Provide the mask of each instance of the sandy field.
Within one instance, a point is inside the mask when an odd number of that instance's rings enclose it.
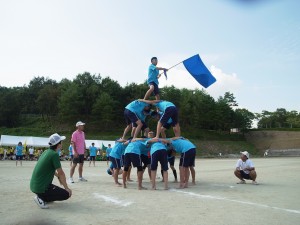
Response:
[[[237,180],[233,174],[236,159],[196,159],[196,185],[185,189],[176,189],[177,184],[173,183],[174,178],[172,173],[169,169],[170,190],[163,190],[163,185],[158,178],[158,190],[137,190],[136,169],[132,169],[132,178],[135,182],[130,182],[127,189],[120,187],[115,187],[111,176],[106,173],[106,162],[96,162],[96,167],[90,167],[85,162],[84,169],[84,175],[88,182],[77,182],[78,170],[74,175],[75,183],[69,185],[73,192],[73,196],[68,201],[49,203],[49,209],[40,209],[33,200],[34,195],[29,188],[31,174],[36,162],[23,161],[23,166],[16,166],[14,161],[0,161],[0,189],[1,193],[0,210],[0,224],[48,224],[85,224],[89,225],[96,224],[125,225],[148,224],[163,225],[180,224],[184,225],[195,224],[211,224],[234,225],[259,224],[264,225],[268,224],[277,225],[300,224],[300,158],[255,158],[254,162],[258,176],[259,185],[245,184],[236,184]],[[68,162],[63,161],[62,166],[68,177],[70,167]],[[143,180],[144,186],[151,188],[147,174]],[[175,163],[177,169],[179,159],[177,158]],[[55,177],[54,183],[59,184]]]

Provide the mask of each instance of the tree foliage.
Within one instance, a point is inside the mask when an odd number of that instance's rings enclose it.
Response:
[[[118,82],[108,77],[102,78],[99,74],[95,75],[85,72],[76,76],[73,80],[64,79],[59,82],[43,77],[35,77],[27,86],[10,88],[0,87],[0,126],[5,127],[17,127],[22,124],[21,115],[38,115],[50,123],[54,120],[72,124],[77,120],[82,120],[94,125],[98,130],[120,129],[125,126],[123,115],[124,107],[130,102],[139,98],[143,98],[148,88],[146,83],[139,84],[131,83],[122,88]],[[300,114],[296,111],[288,111],[282,108],[277,109],[275,112],[264,111],[255,114],[245,109],[237,108],[238,104],[232,92],[227,92],[216,100],[208,94],[202,89],[190,90],[185,88],[179,89],[173,86],[160,88],[160,94],[161,98],[172,102],[178,107],[179,113],[179,120],[183,131],[187,129],[194,130],[200,129],[228,131],[232,128],[239,128],[243,130],[247,130],[251,128],[253,120],[258,119],[258,128],[300,128]],[[152,121],[149,121],[151,125],[156,124]]]

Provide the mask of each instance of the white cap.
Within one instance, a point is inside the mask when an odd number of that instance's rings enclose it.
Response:
[[[76,127],[81,126],[79,125],[84,125],[86,124],[81,121],[79,121],[76,123]]]
[[[52,146],[56,145],[57,144],[61,141],[66,139],[66,138],[65,136],[61,136],[56,133],[54,134],[52,134],[49,138],[49,145]]]
[[[245,155],[249,160],[249,153],[246,151],[242,151],[244,152],[239,152],[243,155]]]

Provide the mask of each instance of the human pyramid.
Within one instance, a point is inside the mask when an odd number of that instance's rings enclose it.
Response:
[[[179,188],[188,188],[189,172],[191,170],[194,183],[195,172],[194,166],[196,151],[196,147],[188,140],[181,137],[177,108],[172,102],[160,100],[158,86],[159,70],[167,70],[164,68],[156,67],[157,63],[157,58],[153,56],[149,70],[148,79],[149,89],[146,93],[144,99],[138,99],[128,104],[125,108],[124,114],[127,125],[121,138],[117,140],[109,156],[113,169],[113,176],[115,184],[119,186],[127,187],[127,176],[129,169],[132,165],[137,168],[138,184],[138,190],[148,189],[142,186],[143,174],[147,167],[152,186],[152,190],[156,190],[156,176],[158,164],[160,161],[164,184],[164,189],[168,189],[168,155],[172,156],[173,151],[181,154],[179,166],[180,177]],[[30,190],[37,195],[33,199],[39,207],[43,209],[49,208],[47,203],[66,200],[72,196],[72,191],[69,187],[63,170],[60,162],[58,153],[62,147],[62,142],[67,137],[54,133],[49,138],[49,148],[43,152],[34,168],[30,182]],[[78,121],[76,124],[77,130],[72,133],[71,141],[73,156],[72,165],[70,171],[69,183],[74,183],[73,177],[75,168],[79,164],[78,170],[79,176],[78,182],[88,182],[82,175],[84,159],[85,145],[85,135],[83,131],[85,123]],[[156,134],[150,131],[145,122],[145,119],[149,114],[158,119]],[[164,130],[172,125],[175,137],[167,139]],[[124,167],[123,176],[123,184],[118,182],[118,176],[122,165]],[[177,175],[174,166],[174,162],[175,156],[173,160],[169,161],[176,181]],[[56,176],[64,189],[52,183],[54,176]],[[132,130],[132,137],[126,140],[125,137],[130,130]],[[153,92],[157,100],[147,100]],[[145,137],[138,138],[138,135],[143,129]],[[151,110],[151,107],[156,107],[156,110]]]
[[[167,71],[167,69],[161,67],[157,67],[157,57],[152,57],[148,72],[148,78],[147,82],[149,86],[149,90],[145,94],[144,99],[138,99],[130,103],[125,107],[124,114],[125,120],[127,125],[121,138],[116,140],[115,144],[110,153],[109,159],[111,162],[113,170],[113,176],[115,184],[127,188],[127,178],[128,172],[132,166],[137,168],[138,190],[148,189],[142,185],[143,174],[147,167],[152,186],[151,189],[156,191],[156,179],[158,163],[160,161],[164,184],[164,189],[168,190],[168,158],[176,153],[181,153],[179,165],[179,188],[187,188],[189,179],[190,171],[191,170],[194,182],[195,173],[194,169],[196,150],[196,146],[188,140],[182,137],[179,124],[177,107],[171,102],[164,100],[160,100],[158,84],[159,70]],[[145,120],[148,115],[158,119],[156,134],[148,128]],[[175,136],[171,138],[166,138],[165,130],[172,126]],[[118,176],[122,166],[124,167],[122,176],[123,180],[123,184],[119,183]],[[176,182],[177,176],[174,166],[174,156],[171,165]],[[155,95],[156,100],[148,100],[151,94]],[[131,137],[126,140],[126,135],[131,129]],[[143,137],[137,138],[141,131],[143,131]],[[157,108],[154,110],[150,108],[155,107]]]

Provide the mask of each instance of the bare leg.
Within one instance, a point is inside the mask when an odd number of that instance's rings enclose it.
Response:
[[[132,178],[130,178],[132,166],[129,166],[127,174],[127,181],[132,182],[130,181],[134,181],[130,179]]]
[[[173,126],[173,129],[175,137],[180,137],[181,136],[181,132],[180,127],[178,122],[175,126],[174,128]]]
[[[151,170],[151,179],[152,177],[151,181],[152,185],[152,190],[156,190],[156,178],[155,180],[156,176],[157,170]]]
[[[132,127],[132,124],[128,124],[130,125],[127,125],[123,133],[122,140],[125,140],[126,135]]]
[[[123,187],[126,188],[127,188],[126,182],[127,176],[127,174],[128,172],[124,170],[122,175],[123,181]]]
[[[144,100],[147,100],[150,96],[152,93],[154,89],[154,87],[155,86],[151,85],[150,86],[144,97]]]
[[[118,182],[118,177],[120,169],[114,169],[113,172],[114,170],[113,175],[114,181],[116,186],[120,187],[121,185],[122,187],[122,184]]]
[[[83,167],[83,163],[79,163],[79,169],[78,167],[79,177],[82,177]]]
[[[164,189],[167,190],[168,190],[168,171],[163,171],[164,186]]]
[[[70,170],[70,178],[72,178],[74,174],[76,166],[77,166],[77,163],[74,163],[74,161]]]
[[[190,166],[192,167],[189,167],[191,174],[192,180],[192,184],[195,185],[196,184],[195,181],[195,171],[194,167]]]
[[[137,172],[138,180],[138,189],[140,190],[144,190],[148,188],[143,187],[142,184],[143,175],[143,171],[139,171]]]

